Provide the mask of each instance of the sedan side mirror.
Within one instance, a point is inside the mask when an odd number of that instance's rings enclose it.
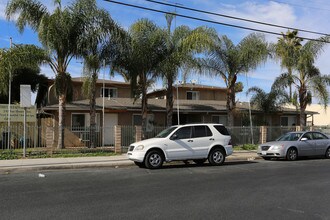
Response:
[[[170,140],[177,140],[178,139],[178,135],[177,134],[173,134],[170,138]]]
[[[301,141],[305,141],[309,140],[305,137],[301,138]]]

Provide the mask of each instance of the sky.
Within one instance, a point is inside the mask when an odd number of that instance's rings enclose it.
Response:
[[[221,2],[217,0],[158,0],[166,3],[177,4],[182,6],[253,20],[301,29],[324,33],[329,33],[330,27],[329,17],[330,9],[330,2],[327,0],[297,0],[275,1],[257,0],[253,1],[243,0],[222,0]],[[257,69],[241,75],[239,79],[244,85],[243,92],[237,94],[237,101],[247,101],[249,98],[245,92],[249,87],[258,86],[268,92],[275,78],[285,71],[280,66],[279,62],[273,60],[269,60],[265,63],[260,65]],[[142,18],[147,18],[153,21],[158,25],[164,27],[166,24],[164,14],[120,5],[101,0],[97,0],[99,7],[106,9],[114,20],[125,29],[128,29],[132,23]],[[19,33],[15,25],[15,18],[10,21],[7,20],[4,13],[7,4],[7,0],[0,0],[0,48],[9,48],[10,37],[12,37],[14,43],[35,44],[41,46],[38,40],[38,36],[28,26],[23,33]],[[160,10],[172,12],[176,11],[177,13],[209,20],[236,25],[264,30],[279,33],[288,31],[285,29],[272,27],[225,18],[217,16],[198,13],[153,3],[142,0],[117,0],[122,2]],[[192,28],[200,26],[206,26],[215,28],[219,35],[226,35],[236,44],[253,31],[235,28],[226,26],[187,19],[188,18],[177,17],[175,21],[175,26],[186,25]],[[326,46],[323,52],[317,59],[316,64],[322,74],[330,74],[330,47]],[[188,81],[194,81],[200,84],[219,86],[224,87],[225,85],[220,77],[201,76],[193,74],[189,77]],[[81,76],[82,70],[82,65],[80,60],[72,60],[68,70],[72,77],[77,77]],[[50,78],[55,78],[54,74],[48,66],[41,66],[41,72]],[[45,5],[47,5],[49,10],[54,10],[54,0],[39,0]],[[275,35],[265,34],[267,41],[272,42],[276,42],[279,37]],[[300,36],[311,38],[318,38],[320,35],[311,34],[300,32]],[[108,70],[101,70],[100,79],[105,75],[109,79]],[[123,81],[121,77],[116,75],[110,79],[114,80]],[[163,87],[159,81],[152,89],[157,89]],[[62,0],[62,7],[67,5],[72,1]],[[183,80],[179,76],[179,80]]]

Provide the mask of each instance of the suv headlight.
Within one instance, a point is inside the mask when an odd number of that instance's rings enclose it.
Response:
[[[144,145],[140,145],[136,147],[135,150],[143,150],[144,149]]]

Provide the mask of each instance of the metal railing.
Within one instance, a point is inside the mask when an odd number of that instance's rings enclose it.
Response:
[[[28,124],[26,132],[26,148],[56,147],[58,139],[58,127],[34,126],[29,126]],[[259,144],[261,140],[261,127],[257,126],[252,127],[252,134],[251,131],[251,127],[226,127],[230,133],[232,138],[232,142],[234,146],[245,144]],[[7,126],[6,126],[0,125],[0,149],[12,149],[23,148],[23,141],[24,134],[22,125],[18,126],[11,126],[10,131]],[[90,147],[91,133],[91,129],[88,127],[65,127],[65,146],[70,147]],[[95,147],[115,147],[115,129],[112,127],[95,127]],[[130,144],[136,141],[136,126],[126,126],[120,126],[121,132],[121,146],[124,152]],[[275,140],[283,134],[290,131],[296,131],[297,127],[290,126],[286,127],[280,126],[267,126],[266,141],[271,141]],[[330,136],[330,126],[314,126],[312,127],[305,127],[300,130],[309,130],[320,131]],[[146,132],[146,137],[150,138],[154,137],[166,127],[161,126],[159,127],[153,127],[152,131]]]

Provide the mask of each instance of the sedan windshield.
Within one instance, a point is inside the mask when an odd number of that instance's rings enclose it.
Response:
[[[172,126],[174,127],[170,127],[164,130],[157,135],[156,138],[164,138],[168,136],[171,132],[177,128],[176,126]]]
[[[281,136],[281,137],[276,140],[278,141],[297,141],[300,137],[303,134],[301,133],[287,133]]]

